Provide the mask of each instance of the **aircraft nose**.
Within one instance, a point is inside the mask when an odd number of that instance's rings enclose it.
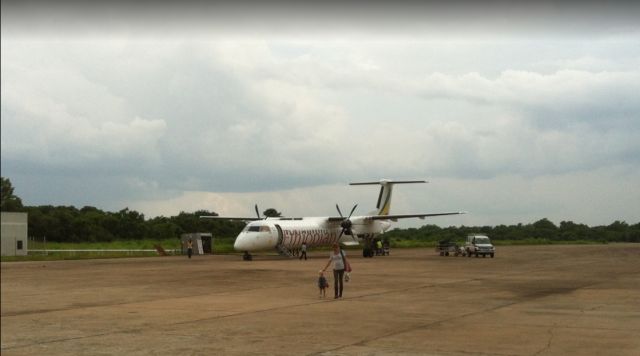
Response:
[[[276,242],[271,234],[267,232],[265,233],[244,233],[244,232],[238,235],[234,243],[234,249],[237,251],[255,251],[267,249],[275,247]]]
[[[239,251],[245,251],[249,250],[249,245],[243,235],[244,234],[239,234],[236,238],[234,244],[234,250]]]

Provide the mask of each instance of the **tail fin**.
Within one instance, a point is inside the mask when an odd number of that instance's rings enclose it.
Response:
[[[428,183],[424,180],[400,181],[395,181],[386,179],[382,179],[377,182],[364,182],[350,183],[350,185],[381,185],[380,191],[377,202],[376,207],[376,215],[389,215],[390,210],[391,200],[393,185],[396,184],[421,183]]]

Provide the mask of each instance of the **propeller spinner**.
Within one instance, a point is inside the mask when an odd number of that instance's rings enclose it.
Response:
[[[338,238],[338,241],[346,231],[349,236],[350,234],[355,241],[355,238],[352,231],[351,232],[352,223],[350,219],[350,218],[357,207],[357,204],[355,204],[347,218],[344,218],[338,205],[336,203],[336,207],[340,217],[344,219],[339,225],[343,228],[342,229]]]

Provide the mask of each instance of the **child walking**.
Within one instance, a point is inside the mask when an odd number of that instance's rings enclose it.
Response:
[[[319,289],[319,297],[324,298],[325,298],[326,294],[325,292],[329,285],[327,279],[324,277],[322,269],[321,271],[319,271],[318,285]]]

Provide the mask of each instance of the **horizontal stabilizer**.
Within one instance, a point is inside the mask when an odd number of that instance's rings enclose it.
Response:
[[[423,180],[405,180],[407,181],[391,180],[384,179],[379,181],[363,182],[358,182],[348,183],[351,185],[371,185],[390,184],[388,183],[395,184],[399,184],[420,183],[428,183],[427,181]]]

